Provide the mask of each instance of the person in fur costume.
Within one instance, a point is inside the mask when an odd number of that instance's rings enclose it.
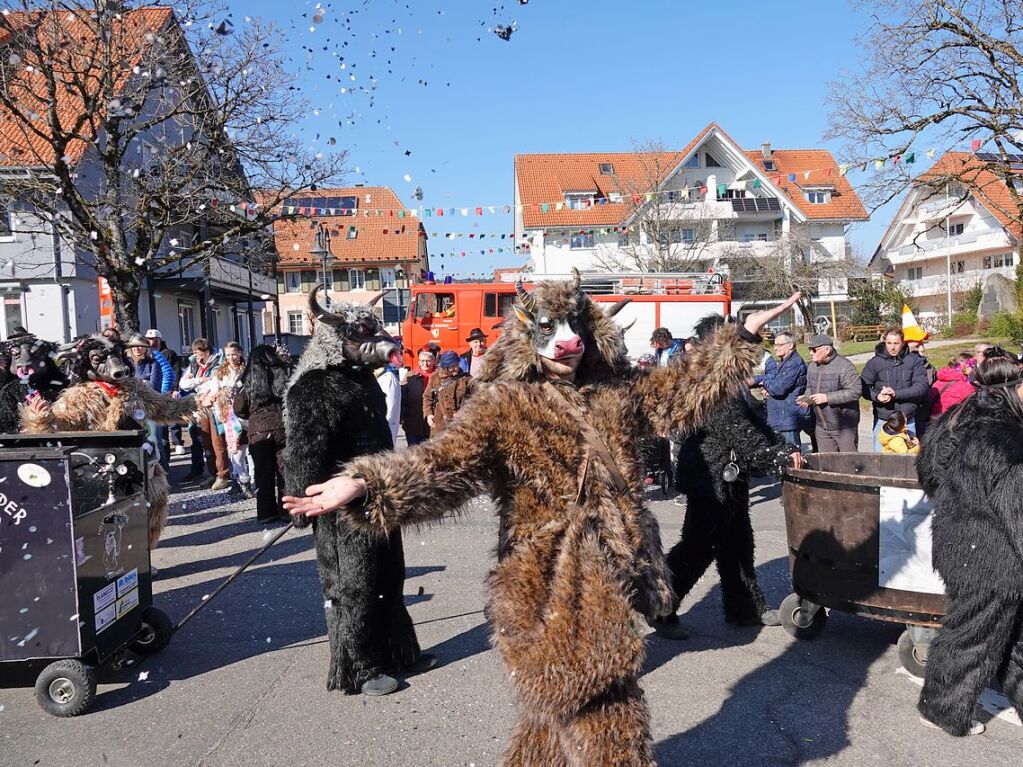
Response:
[[[352,524],[381,537],[398,528],[437,520],[486,491],[495,501],[501,518],[497,565],[489,577],[490,600],[485,612],[493,628],[492,641],[503,657],[521,705],[521,715],[504,758],[504,765],[652,766],[654,762],[647,711],[638,682],[644,655],[644,638],[635,619],[636,611],[655,617],[670,613],[675,601],[655,519],[643,503],[640,443],[647,436],[693,428],[738,389],[761,355],[759,328],[794,302],[796,295],[779,309],[753,314],[744,327],[729,325],[680,365],[641,371],[629,366],[621,330],[607,313],[582,292],[578,272],[572,281],[539,283],[531,293],[518,284],[517,297],[496,344],[487,352],[475,392],[458,418],[444,432],[409,450],[363,457],[346,464],[341,476],[284,499],[292,515],[318,515],[337,510]]]
[[[679,604],[685,598],[710,565],[716,561],[722,587],[722,598],[726,622],[742,625],[781,625],[776,611],[770,609],[756,576],[754,557],[754,540],[749,508],[749,479],[752,472],[780,475],[791,456],[797,467],[801,465],[801,453],[768,425],[742,392],[708,417],[703,427],[687,435],[680,446],[675,487],[687,497],[686,514],[680,539],[667,556]],[[725,323],[720,315],[709,315],[696,324],[697,337],[704,343]],[[680,639],[686,636],[673,612],[666,620],[654,622],[655,631],[667,637]]]
[[[71,358],[73,377],[80,381],[61,392],[52,404],[41,394],[37,394],[21,407],[22,430],[28,433],[45,433],[53,431],[109,431],[142,429],[147,419],[157,424],[185,423],[195,410],[194,402],[154,391],[147,383],[134,378],[126,363],[123,344],[97,335],[80,342],[66,356]],[[149,480],[146,487],[151,548],[155,548],[166,523],[169,489],[167,475],[156,460],[155,450],[149,464]]]
[[[930,647],[918,708],[926,725],[937,726],[955,736],[979,734],[985,726],[972,718],[979,697],[994,675],[1000,679],[1003,692],[1023,717],[1023,479],[1023,374],[1014,358],[1004,355],[987,358],[976,370],[977,392],[936,421],[929,430],[916,465],[921,486],[933,502],[933,564],[945,583],[945,614],[941,628]]]
[[[399,346],[383,332],[371,307],[382,294],[366,305],[336,304],[333,311],[323,310],[315,299],[316,287],[309,294],[310,315],[316,320],[313,336],[296,367],[285,394],[286,449],[284,454],[286,491],[293,496],[307,487],[327,479],[344,463],[362,455],[393,449],[384,393],[377,382],[374,369],[401,361]],[[390,674],[423,670],[436,662],[433,655],[422,654],[403,597],[405,570],[401,533],[393,528],[385,538],[366,533],[339,517],[313,519],[317,567],[321,584],[330,649],[327,689],[353,694],[382,695],[395,691],[399,682]]]
[[[15,433],[21,429],[21,409],[30,397],[37,394],[51,404],[69,384],[68,379],[54,361],[54,355],[58,350],[57,344],[41,340],[28,333],[12,337],[2,345],[2,355],[7,364],[9,379],[0,390],[0,433]]]

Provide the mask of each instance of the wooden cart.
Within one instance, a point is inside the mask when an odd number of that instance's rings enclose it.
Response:
[[[940,580],[930,565],[929,503],[921,492],[916,476],[914,457],[858,453],[808,455],[804,468],[788,470],[783,480],[783,500],[794,593],[783,601],[779,615],[791,635],[805,640],[818,636],[826,624],[828,608],[907,625],[907,629],[899,639],[899,659],[907,670],[922,677],[929,645],[945,612]]]

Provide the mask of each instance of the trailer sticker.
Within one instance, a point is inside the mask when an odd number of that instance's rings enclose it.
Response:
[[[18,466],[17,473],[22,482],[27,485],[34,488],[39,488],[47,486],[51,483],[51,477],[48,471],[41,466],[31,463],[26,463]]]
[[[132,609],[138,606],[139,602],[139,594],[137,588],[118,600],[116,604],[116,618],[119,619]]]
[[[94,611],[98,614],[101,609],[113,602],[116,596],[116,584],[112,582],[94,594]]]
[[[881,486],[879,494],[880,498],[879,519],[878,586],[882,587],[929,594],[944,594],[944,584],[932,564],[932,539],[931,530],[932,504],[921,490]]]
[[[98,634],[111,625],[116,619],[116,609],[113,603],[103,609],[97,612],[95,617],[96,633]]]
[[[138,586],[138,573],[137,568],[135,568],[118,578],[116,582],[117,590],[117,596],[120,597]]]

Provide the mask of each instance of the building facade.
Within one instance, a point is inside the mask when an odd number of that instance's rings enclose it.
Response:
[[[863,205],[828,150],[774,150],[768,143],[756,150],[743,150],[714,122],[681,150],[621,153],[554,154],[517,155],[515,159],[515,242],[530,255],[529,267],[537,275],[566,274],[574,267],[582,271],[730,271],[730,263],[747,257],[770,256],[792,251],[814,261],[847,261],[849,248],[847,236],[849,224],[868,219]],[[848,300],[846,278],[822,279],[816,299],[824,315],[833,300],[842,305]],[[736,289],[737,304],[742,305],[742,290]]]
[[[82,334],[97,332],[113,322],[112,305],[102,280],[97,276],[93,254],[61,237],[46,216],[12,191],[26,177],[52,178],[52,146],[39,136],[47,124],[26,125],[0,107],[0,291],[3,297],[3,314],[0,318],[0,340],[6,339],[18,325],[44,339],[66,342]],[[157,276],[145,283],[139,304],[140,329],[158,328],[170,347],[184,352],[195,338],[204,336],[217,346],[237,338],[248,348],[257,338],[264,300],[272,299],[275,289],[273,278],[248,265],[253,254],[240,245],[191,264],[175,264],[173,276]],[[103,141],[102,134],[94,142],[75,141],[65,159],[72,164],[77,188],[84,199],[99,199],[103,170],[95,147]],[[125,174],[153,168],[157,151],[195,136],[185,129],[169,138],[167,123],[155,119],[153,128],[132,142]],[[159,35],[178,23],[170,8],[137,8],[124,18],[146,34]],[[206,239],[204,226],[175,231],[159,255],[166,255],[178,240]],[[82,108],[71,98],[58,101],[59,123],[71,125]],[[139,120],[151,119],[159,108],[154,90],[139,112]],[[72,36],[84,38],[94,28],[82,24]],[[72,14],[60,15],[55,24],[75,24]],[[220,200],[233,211],[232,200]]]
[[[953,313],[960,308],[965,294],[977,286],[987,289],[1000,281],[1014,280],[1021,234],[1017,214],[1013,216],[1014,205],[1004,181],[980,167],[973,173],[968,169],[985,161],[983,156],[951,151],[938,159],[924,177],[950,176],[958,179],[938,186],[919,184],[908,193],[895,214],[871,260],[871,269],[894,278],[913,300],[918,321],[938,328],[946,323],[950,303]]]
[[[289,345],[301,345],[312,330],[307,310],[307,295],[314,286],[326,284],[326,301],[364,302],[375,293],[387,291],[377,307],[386,329],[396,335],[409,305],[410,285],[422,281],[429,267],[426,233],[414,210],[404,206],[390,187],[358,186],[328,189],[285,200],[283,213],[298,217],[278,219],[274,225],[274,237],[277,254],[277,281],[278,313],[264,312],[264,333],[273,332],[275,322],[289,339]]]

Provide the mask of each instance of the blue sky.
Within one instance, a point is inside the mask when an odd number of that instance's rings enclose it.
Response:
[[[312,108],[304,127],[311,144],[326,146],[329,138],[350,152],[349,182],[392,186],[406,205],[415,205],[411,194],[418,183],[424,190],[426,207],[458,207],[512,203],[514,155],[519,152],[628,151],[636,144],[658,139],[670,147],[681,147],[714,119],[742,146],[755,149],[766,139],[779,148],[826,147],[838,151],[825,142],[828,82],[858,63],[853,37],[866,21],[841,0],[706,3],[643,1],[515,0],[502,2],[365,0],[344,6],[322,2],[323,21],[313,22],[317,4],[229,0],[237,24],[249,15],[275,19],[286,35],[289,65],[301,74],[302,89]],[[430,254],[464,250],[476,254],[433,261],[433,266],[466,275],[522,262],[515,254],[480,255],[476,241],[430,239]],[[466,219],[426,219],[429,231],[511,233],[511,216],[498,214]],[[870,256],[891,214],[890,208],[852,230],[851,239],[860,255]],[[509,41],[500,40],[489,28],[518,23]]]

